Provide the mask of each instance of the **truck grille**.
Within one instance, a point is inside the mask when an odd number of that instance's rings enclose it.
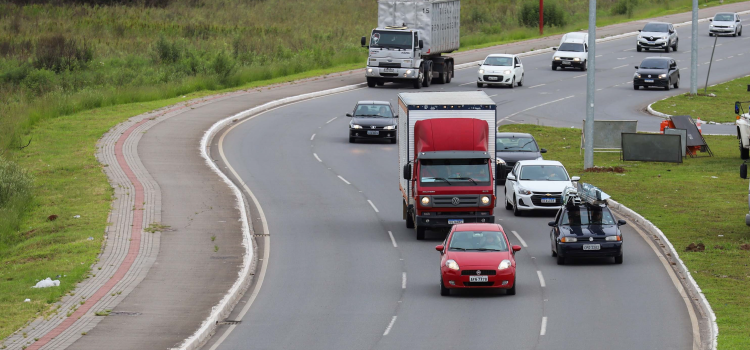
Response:
[[[384,77],[394,77],[398,76],[398,73],[387,73],[381,72],[380,75]]]
[[[394,63],[386,62],[379,62],[379,67],[394,68],[401,68],[401,63],[399,62]]]
[[[478,206],[479,200],[479,195],[458,195],[456,196],[433,196],[433,207],[474,207]],[[457,199],[458,204],[454,204],[454,198],[458,198]]]
[[[482,272],[478,275],[496,275],[496,270],[479,270]],[[462,270],[461,273],[461,275],[477,275],[476,272],[478,270]]]
[[[532,203],[536,206],[560,206],[562,201],[561,197],[560,192],[555,192],[553,193],[548,193],[552,195],[548,196],[547,194],[540,195],[536,195],[536,194],[531,196]],[[542,203],[542,198],[555,198],[555,203]]]

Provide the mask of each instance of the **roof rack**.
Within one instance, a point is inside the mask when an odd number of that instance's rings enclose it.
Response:
[[[562,199],[565,206],[578,206],[583,204],[597,206],[607,206],[607,200],[611,197],[591,184],[583,183],[577,183],[577,189],[572,187],[566,187],[563,191]]]

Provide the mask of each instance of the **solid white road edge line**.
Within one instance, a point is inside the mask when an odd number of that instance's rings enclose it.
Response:
[[[345,183],[348,185],[350,185],[352,184],[340,175],[338,175],[338,179],[339,178]]]
[[[541,271],[538,270],[537,273],[540,283],[541,287],[546,287],[546,284],[543,276]]]
[[[476,83],[472,81],[473,82],[463,83],[465,84],[461,84],[458,86],[463,86],[468,85]]]
[[[316,153],[313,153],[314,156],[318,162],[322,162],[322,161]]]
[[[521,244],[524,248],[528,247],[525,241],[516,231],[511,231],[515,237],[519,240]]]
[[[388,231],[389,236],[392,242],[394,248],[397,248],[398,247],[394,236],[393,235],[391,231]]]
[[[566,97],[551,101],[534,106],[530,107],[518,112],[513,113],[501,119],[497,122],[498,125],[502,122],[507,120],[512,117],[536,108],[544,106],[549,104],[558,102],[567,99],[574,97],[575,97],[575,95],[571,95]]]
[[[624,64],[626,65],[617,66],[619,67],[615,67],[612,69],[617,69],[622,68],[628,66],[628,64]]]
[[[547,322],[547,318],[545,315],[542,319],[540,334],[540,336],[544,336],[546,333]]]
[[[406,272],[402,272],[402,289],[406,289],[407,277],[407,276]]]
[[[367,201],[371,206],[376,213],[379,213],[379,211],[372,201],[368,199]]]
[[[397,318],[397,316],[393,316],[392,319],[386,328],[383,334],[383,336],[387,336],[392,328]]]

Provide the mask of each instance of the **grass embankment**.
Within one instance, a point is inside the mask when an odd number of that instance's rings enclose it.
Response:
[[[707,88],[707,94],[714,94],[715,98],[704,95],[704,89],[700,88],[697,96],[691,96],[687,93],[656,102],[652,106],[653,110],[672,115],[690,115],[694,118],[700,117],[702,121],[711,121],[719,123],[730,123],[735,121],[737,116],[734,112],[734,105],[736,101],[750,101],[750,94],[747,90],[747,86],[750,85],[750,77],[745,77],[734,80]],[[747,114],[748,104],[742,104]]]
[[[744,216],[748,211],[747,195],[749,182],[739,178],[739,166],[741,162],[736,151],[736,139],[728,136],[706,136],[706,140],[714,153],[712,158],[688,158],[681,164],[634,162],[619,161],[619,154],[595,153],[596,166],[619,166],[625,169],[624,174],[583,172],[583,157],[579,154],[580,130],[526,125],[501,126],[501,130],[533,133],[541,147],[549,149],[545,158],[561,161],[572,175],[581,175],[582,181],[596,185],[616,200],[644,216],[662,230],[672,243],[702,289],[716,314],[719,328],[719,349],[750,349],[750,296],[747,292],[750,288],[750,228],[745,225]],[[704,243],[705,252],[686,252],[685,248],[692,243]]]

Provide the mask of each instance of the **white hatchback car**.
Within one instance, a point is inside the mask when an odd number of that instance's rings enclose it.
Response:
[[[505,193],[506,209],[513,210],[515,216],[520,216],[522,211],[539,210],[556,210],[562,206],[562,192],[567,187],[575,187],[573,183],[579,181],[579,177],[575,176],[571,178],[563,165],[559,161],[543,160],[524,160],[518,162],[507,176],[505,184]]]
[[[487,56],[483,63],[479,64],[477,83],[477,87],[483,87],[484,84],[491,85],[504,85],[512,88],[515,86],[522,86],[524,78],[524,68],[522,63],[517,55],[507,54],[492,54]]]

